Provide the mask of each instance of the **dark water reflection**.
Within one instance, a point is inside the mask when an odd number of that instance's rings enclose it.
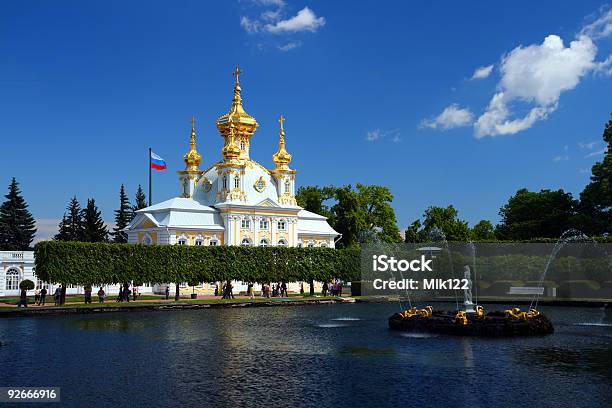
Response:
[[[556,325],[557,332],[550,337],[513,339],[479,339],[390,332],[387,328],[387,317],[399,308],[393,304],[372,305],[336,305],[143,313],[122,313],[107,315],[8,319],[0,320],[0,376],[0,386],[61,386],[63,403],[69,406],[217,406],[238,407],[264,405],[380,407],[385,406],[429,407],[554,406],[606,406],[612,398],[612,327],[609,313],[599,309],[543,308]]]

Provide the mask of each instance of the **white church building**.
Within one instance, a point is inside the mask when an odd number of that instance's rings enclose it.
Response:
[[[196,148],[196,136],[194,120],[192,124],[189,151],[184,155],[185,169],[179,172],[180,191],[178,196],[138,211],[127,230],[128,242],[150,244],[209,245],[277,246],[334,247],[339,234],[328,223],[326,217],[305,210],[298,206],[295,197],[296,171],[288,167],[293,157],[286,151],[285,142],[284,118],[280,116],[279,144],[277,152],[271,155],[275,166],[270,169],[251,159],[249,153],[253,135],[260,124],[243,109],[238,67],[236,68],[233,100],[229,112],[218,118],[216,126],[224,140],[221,159],[204,170],[199,169],[203,158]]]

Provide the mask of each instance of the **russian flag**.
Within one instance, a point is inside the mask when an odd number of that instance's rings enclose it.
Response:
[[[163,170],[167,168],[167,166],[165,160],[159,156],[152,152],[151,153],[150,160],[151,168],[158,170]]]

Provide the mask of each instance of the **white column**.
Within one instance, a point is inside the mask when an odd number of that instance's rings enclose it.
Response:
[[[277,228],[277,224],[278,218],[274,217],[270,217],[270,222],[269,220],[270,226],[270,232],[271,230],[270,238],[271,240],[270,245],[274,245],[275,246],[277,242],[276,236]]]

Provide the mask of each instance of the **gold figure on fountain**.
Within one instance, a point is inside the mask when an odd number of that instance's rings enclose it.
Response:
[[[521,313],[520,308],[515,308],[511,309],[505,310],[505,316],[514,320],[525,320],[539,316],[540,312],[535,309],[531,309],[527,312],[522,312]]]
[[[467,315],[465,311],[458,311],[455,317],[455,322],[458,324],[465,325],[469,324],[468,323]]]
[[[427,306],[423,309],[416,309],[416,307],[413,307],[404,311],[398,313],[404,318],[410,318],[415,316],[430,317],[432,316],[433,311],[433,307],[431,306]]]
[[[476,305],[475,308],[476,316],[479,318],[483,318],[485,315],[484,307],[480,305]]]

